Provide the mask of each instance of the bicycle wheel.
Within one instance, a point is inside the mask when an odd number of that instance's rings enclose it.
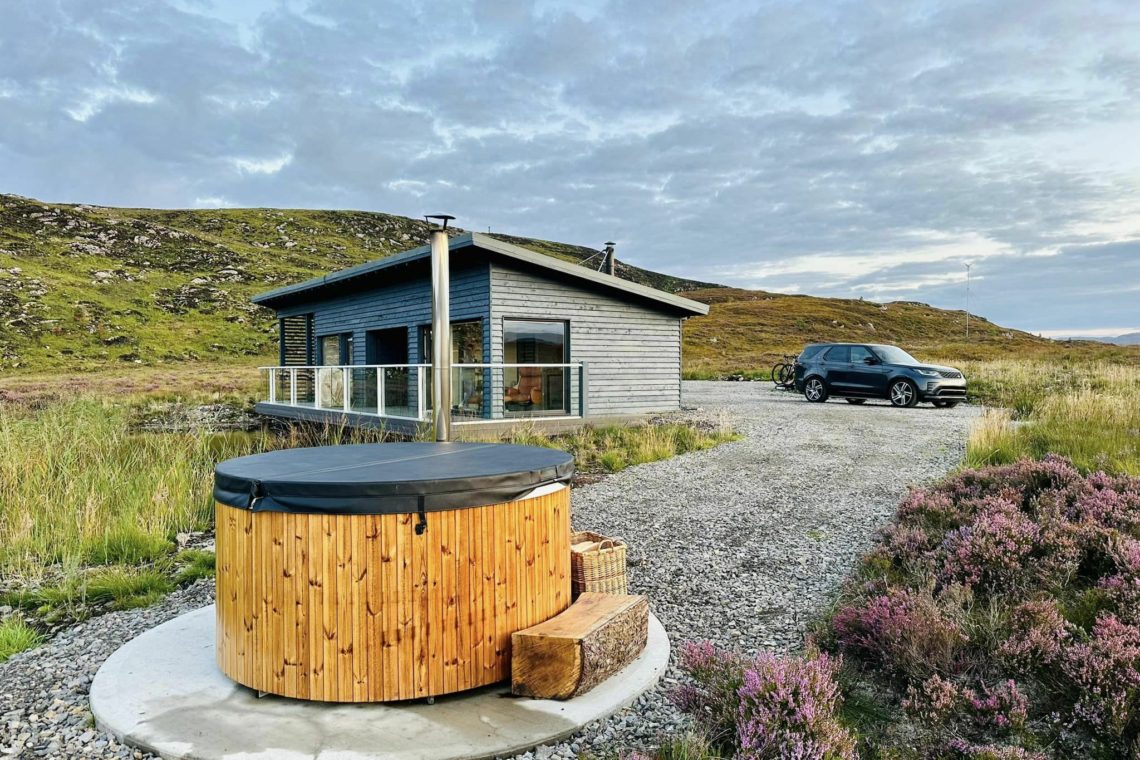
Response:
[[[778,385],[783,388],[790,388],[794,386],[794,374],[795,372],[794,365],[785,363],[780,368],[778,378]]]
[[[781,362],[776,364],[772,367],[770,376],[772,381],[777,388],[783,387],[782,381],[780,380],[781,374],[787,365],[783,362]]]

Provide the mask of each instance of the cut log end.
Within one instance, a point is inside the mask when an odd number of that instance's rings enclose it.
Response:
[[[512,691],[515,695],[551,699],[568,699],[586,693],[632,662],[645,648],[648,636],[648,600],[645,596],[616,595],[586,592],[566,611],[545,622],[512,634]]]

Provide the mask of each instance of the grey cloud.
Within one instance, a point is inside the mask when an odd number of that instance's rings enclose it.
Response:
[[[1133,247],[1114,248],[1112,225],[1136,217],[1135,177],[1113,166],[1058,161],[1055,145],[1089,127],[1140,122],[1140,7],[1130,3],[1021,0],[1006,3],[676,2],[613,0],[585,13],[572,4],[475,1],[452,5],[324,0],[250,8],[251,28],[241,30],[211,15],[208,2],[171,6],[159,0],[70,0],[49,4],[16,0],[0,29],[0,165],[7,190],[46,198],[114,204],[187,206],[209,196],[244,205],[355,207],[411,214],[447,209],[469,226],[592,244],[616,238],[627,261],[687,275],[774,288],[795,285],[832,294],[886,292],[953,305],[957,290],[929,278],[959,261],[932,262],[923,252],[930,241],[982,241],[1005,252],[986,259],[990,280],[1017,294],[993,303],[992,314],[1024,328],[1064,319],[1073,327],[1127,317],[1130,301],[1113,296],[1091,310],[1078,294],[1135,273]],[[819,255],[883,257],[883,265],[865,275],[751,277],[766,264]],[[237,162],[291,158],[276,172],[243,171]],[[1048,262],[1028,253],[1062,250]],[[882,289],[927,282],[913,291]]]

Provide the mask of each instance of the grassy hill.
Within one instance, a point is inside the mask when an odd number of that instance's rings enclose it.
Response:
[[[276,336],[271,313],[250,303],[253,293],[406,250],[426,242],[428,226],[422,220],[371,212],[261,209],[176,210],[128,209],[45,203],[10,195],[0,195],[0,369],[22,373],[194,362],[255,364],[274,355]],[[618,261],[618,276],[712,304],[710,316],[690,320],[685,327],[685,361],[690,375],[709,376],[769,366],[780,353],[798,351],[804,343],[819,340],[868,340],[897,342],[923,355],[972,358],[1074,351],[1103,358],[1137,359],[1138,349],[1083,342],[1067,346],[973,319],[970,344],[961,342],[964,314],[911,303],[887,304],[775,294],[726,288],[629,266]],[[500,239],[578,264],[597,253],[591,248],[497,234]]]
[[[1055,341],[997,325],[975,314],[970,315],[970,340],[965,339],[965,312],[938,309],[922,303],[902,301],[879,303],[857,299],[822,298],[719,287],[683,292],[685,296],[710,304],[710,315],[688,320],[685,326],[685,369],[688,377],[713,377],[736,372],[768,368],[783,354],[798,353],[805,344],[815,342],[866,342],[899,344],[918,357],[975,360],[1006,358],[1090,359],[1140,364],[1140,351],[1134,347],[1114,346],[1094,341]]]
[[[0,368],[34,370],[65,368],[84,370],[119,363],[157,363],[273,356],[276,330],[269,311],[249,303],[256,292],[403,251],[426,243],[428,227],[423,221],[379,213],[264,209],[180,210],[126,209],[44,203],[12,195],[0,195]],[[672,292],[710,285],[642,270],[618,261],[618,276]],[[581,262],[597,252],[584,247],[506,236],[497,237],[570,262]]]

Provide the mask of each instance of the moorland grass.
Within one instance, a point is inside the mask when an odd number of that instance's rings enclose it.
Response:
[[[0,461],[0,603],[17,606],[44,620],[82,619],[96,606],[122,609],[150,604],[177,587],[213,574],[214,555],[196,549],[175,554],[175,536],[181,532],[209,530],[213,519],[212,474],[217,461],[273,449],[386,440],[384,431],[360,431],[334,427],[292,427],[287,433],[143,432],[131,427],[141,407],[144,411],[152,398],[77,398],[53,401],[40,396],[34,403],[0,405],[0,445],[7,454]],[[682,423],[585,427],[556,437],[524,424],[498,440],[566,449],[575,455],[580,472],[615,472],[629,466],[707,448],[736,437],[725,425],[698,427]]]
[[[1000,408],[987,410],[973,427],[967,447],[967,465],[975,467],[993,464],[1008,464],[1023,458],[1039,458],[1051,453],[1068,457],[1083,471],[1103,470],[1111,473],[1140,475],[1140,368],[1095,362],[1069,369],[1042,362],[993,362],[970,367],[972,382],[981,382],[989,402]]]
[[[0,459],[0,576],[15,575],[35,580],[46,565],[80,566],[120,563],[132,565],[153,561],[171,552],[176,532],[206,529],[211,519],[210,481],[215,461],[247,453],[267,445],[263,436],[244,434],[180,434],[134,433],[129,426],[129,409],[122,405],[87,398],[46,404],[34,410],[0,406],[0,447],[7,455]]]
[[[657,461],[688,452],[707,449],[726,442],[737,440],[739,436],[725,422],[702,429],[689,424],[681,423],[587,426],[566,434],[550,436],[529,425],[516,427],[498,440],[510,443],[551,447],[565,450],[574,455],[577,471],[588,474],[602,472],[613,473],[634,465]]]

